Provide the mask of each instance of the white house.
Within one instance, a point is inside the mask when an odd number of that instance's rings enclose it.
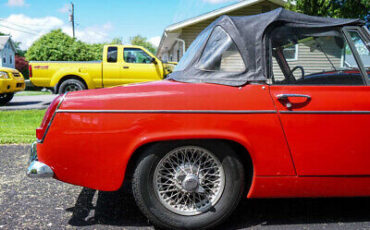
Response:
[[[4,67],[15,68],[15,56],[16,50],[13,41],[12,41],[10,36],[0,36],[0,67]]]
[[[279,7],[284,7],[287,2],[284,0],[244,0],[236,3],[186,20],[167,26],[164,31],[157,51],[157,56],[165,61],[179,61],[183,54],[200,32],[221,15],[237,16],[252,15],[270,11]]]

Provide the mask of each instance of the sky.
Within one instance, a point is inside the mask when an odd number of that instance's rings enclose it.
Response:
[[[125,43],[129,43],[129,38],[136,35],[141,35],[148,38],[148,40],[157,46],[164,29],[168,25],[235,3],[241,0],[114,0],[73,0],[75,11],[75,24],[76,36],[79,40],[90,43],[95,43],[108,42],[115,38],[121,38]],[[44,34],[54,29],[61,28],[63,32],[72,35],[72,28],[69,19],[71,1],[61,0],[0,0],[0,32],[12,35],[13,40],[21,43],[21,49],[27,49],[36,40]]]

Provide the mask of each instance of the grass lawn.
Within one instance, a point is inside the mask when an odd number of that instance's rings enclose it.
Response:
[[[27,96],[42,95],[51,95],[52,93],[48,91],[43,92],[41,91],[23,91],[16,93],[15,96]]]
[[[22,144],[24,143],[29,144],[36,140],[35,129],[40,125],[46,110],[20,110],[18,111],[0,111],[0,144]]]

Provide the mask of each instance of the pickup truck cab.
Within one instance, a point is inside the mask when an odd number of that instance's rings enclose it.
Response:
[[[0,67],[0,106],[4,105],[10,101],[13,97],[15,92],[21,91],[25,89],[25,83],[23,75],[17,70],[15,69],[10,68]]]
[[[39,87],[54,88],[55,92],[60,93],[64,93],[70,91],[108,87],[131,83],[143,82],[163,79],[166,75],[172,71],[175,63],[164,63],[154,55],[144,48],[140,46],[130,45],[105,45],[103,52],[103,61],[71,62],[73,61],[31,61],[29,65],[30,79],[33,84]]]

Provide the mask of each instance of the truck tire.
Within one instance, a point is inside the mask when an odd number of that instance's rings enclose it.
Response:
[[[207,229],[216,226],[225,220],[232,212],[236,207],[243,193],[244,185],[244,169],[242,163],[232,149],[223,143],[179,142],[178,143],[156,144],[147,149],[143,154],[135,170],[132,183],[133,193],[134,197],[139,208],[153,224],[161,228],[168,229]]]
[[[74,91],[85,90],[86,88],[85,84],[79,80],[75,79],[69,79],[64,81],[63,81],[59,87],[58,93],[61,94],[65,94],[63,93]]]
[[[3,94],[0,94],[0,105],[4,105],[6,104],[13,98],[14,94],[15,93],[7,93]]]

